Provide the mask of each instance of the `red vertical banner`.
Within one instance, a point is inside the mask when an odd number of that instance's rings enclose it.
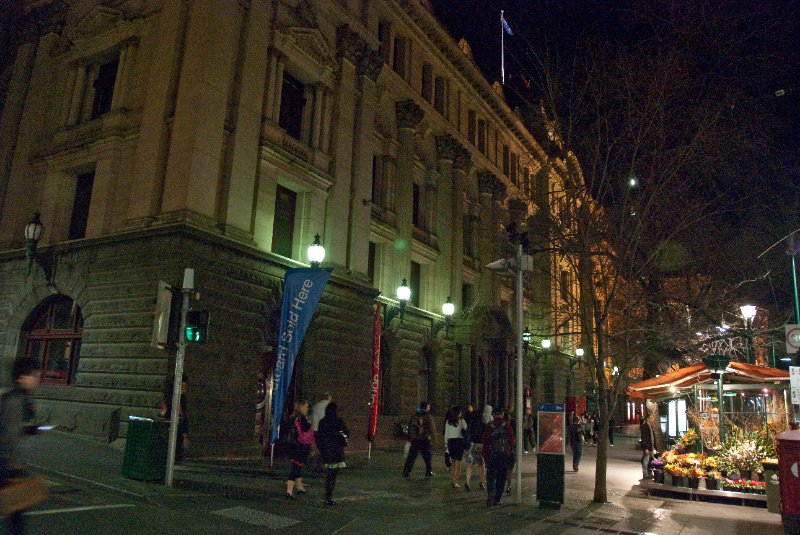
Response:
[[[370,413],[367,438],[372,443],[377,431],[378,410],[379,402],[380,355],[381,323],[382,314],[381,313],[381,303],[376,303],[375,316],[374,314],[372,343],[373,355],[371,382],[370,386],[371,390]]]

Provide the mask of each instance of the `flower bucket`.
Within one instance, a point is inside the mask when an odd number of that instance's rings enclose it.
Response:
[[[673,475],[672,478],[672,486],[678,487],[679,486],[684,486],[684,477],[682,476],[677,476]]]
[[[698,489],[699,487],[699,483],[700,479],[698,478],[687,478],[688,483],[688,487],[692,489]]]
[[[665,476],[663,470],[654,470],[653,475],[653,479],[655,483],[657,483],[664,484]]]
[[[705,478],[705,483],[706,487],[704,487],[708,490],[719,490],[719,480],[715,478]]]

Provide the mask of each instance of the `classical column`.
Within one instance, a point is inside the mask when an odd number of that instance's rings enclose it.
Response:
[[[86,83],[86,79],[87,65],[81,61],[76,67],[76,74],[74,79],[74,83],[72,91],[72,95],[67,122],[70,125],[75,125],[78,121]]]
[[[481,267],[498,259],[493,257],[496,253],[495,242],[497,238],[499,221],[498,217],[499,205],[505,199],[506,189],[504,184],[492,173],[484,170],[478,173],[478,185],[481,201],[480,216],[482,225],[481,225],[478,251]],[[490,296],[490,301],[485,305],[498,306],[500,302],[500,286],[498,276],[483,267],[479,278],[480,294]]]
[[[314,113],[312,124],[311,147],[316,150],[321,148],[321,140],[320,138],[322,125],[323,97],[325,89],[322,84],[316,84],[313,91]]]
[[[284,69],[285,67],[285,58],[283,55],[276,51],[277,59],[277,64],[275,74],[273,89],[274,98],[272,104],[271,117],[275,124],[279,122],[282,91]]]
[[[453,197],[453,164],[460,146],[456,140],[450,135],[440,135],[435,138],[437,150],[439,172],[440,174],[435,206],[434,229],[438,237],[440,255],[436,263],[437,295],[436,303],[444,303],[448,295],[457,306],[457,310],[462,310],[459,306],[460,292],[453,292],[452,279],[452,266],[455,262],[453,245],[454,229],[460,227],[460,222],[452,218],[452,211],[451,207],[456,201]]]
[[[125,45],[120,54],[117,73],[112,101],[112,109],[124,108],[126,101],[130,71],[133,62],[137,44],[136,39],[131,39]]]
[[[242,29],[242,14],[233,17],[227,0],[196,0],[190,4],[181,72],[179,80],[162,203],[162,212],[194,213],[209,218],[215,217],[225,138],[225,123],[229,101],[229,80],[233,79],[236,54]]]
[[[186,14],[179,2],[167,2],[156,17],[155,30],[159,37],[154,42],[154,48],[143,84],[147,87],[142,107],[140,131],[148,134],[138,136],[132,169],[133,179],[129,183],[130,191],[126,224],[131,227],[147,225],[159,214],[163,192],[169,136],[167,123],[172,109],[180,65],[180,52],[182,48],[184,21]]]
[[[349,261],[348,238],[350,227],[350,207],[354,194],[352,187],[354,142],[356,142],[355,125],[357,94],[357,68],[364,45],[359,36],[344,24],[337,31],[337,49],[340,60],[340,73],[336,95],[336,124],[332,126],[335,133],[331,155],[334,162],[332,171],[335,181],[329,192],[326,214],[324,242],[326,250],[330,252],[330,263],[347,266]]]
[[[410,266],[410,249],[412,237],[412,199],[414,147],[414,135],[415,129],[424,116],[424,112],[413,100],[409,99],[395,103],[396,118],[399,146],[397,161],[396,197],[397,205],[397,239],[395,244],[396,264],[396,277],[399,281],[404,277],[408,277]]]
[[[372,160],[375,153],[374,123],[377,104],[377,88],[376,83],[383,64],[378,53],[371,51],[364,43],[359,65],[361,96],[356,117],[353,152],[353,168],[350,222],[349,223],[348,266],[353,272],[366,274],[368,270],[368,258],[369,236],[371,224],[371,206],[369,202],[371,195]]]
[[[278,68],[278,52],[274,49],[270,49],[269,54],[269,62],[267,82],[267,89],[265,93],[264,113],[267,118],[271,120],[273,117],[273,112],[276,93],[275,87]]]
[[[464,249],[464,233],[469,231],[463,227],[464,217],[464,190],[471,161],[471,156],[467,149],[459,145],[454,153],[452,185],[451,210],[452,217],[451,234],[452,248],[450,270],[450,294],[459,311],[463,309],[464,303],[461,302]]]
[[[247,37],[243,47],[239,70],[240,90],[234,119],[235,125],[227,143],[230,165],[223,177],[223,186],[220,198],[218,219],[226,232],[244,240],[252,240],[252,221],[259,149],[262,109],[265,87],[263,75],[267,67],[268,33],[260,30],[269,25],[269,9],[265,2],[252,2],[245,16],[244,24]]]

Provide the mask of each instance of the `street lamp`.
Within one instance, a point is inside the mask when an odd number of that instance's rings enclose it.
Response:
[[[411,299],[411,290],[407,284],[407,280],[403,278],[400,286],[396,290],[396,296],[399,303],[399,307],[387,306],[384,309],[384,314],[383,327],[388,328],[392,320],[399,314],[401,324],[402,323],[406,304]]]
[[[436,336],[436,335],[443,325],[445,329],[445,336],[448,336],[449,332],[449,327],[451,318],[455,311],[455,305],[451,301],[451,296],[448,296],[445,302],[442,306],[442,313],[445,318],[444,322],[439,321],[435,323],[432,332],[432,336]]]
[[[551,346],[551,341],[548,339],[544,339],[541,341],[541,345],[543,349],[549,349]]]
[[[740,307],[741,314],[745,321],[746,333],[746,360],[749,365],[751,362],[750,353],[751,339],[751,335],[750,331],[752,327],[752,323],[757,311],[757,307],[753,305],[744,305]]]
[[[325,257],[325,250],[320,241],[320,235],[316,233],[313,243],[308,247],[307,252],[307,256],[310,263],[313,268],[318,268],[324,259]]]
[[[720,447],[724,442],[724,418],[723,383],[723,376],[731,359],[724,355],[711,355],[702,359],[704,363],[712,374],[718,374],[718,421],[720,441]]]
[[[532,338],[532,334],[529,329],[526,328],[523,332],[522,334],[523,344],[523,349],[527,352],[530,342]]]
[[[579,348],[576,348],[575,353],[576,356],[580,358],[581,358],[584,356],[584,352],[583,348]]]
[[[43,232],[44,227],[40,219],[40,214],[37,210],[32,218],[26,225],[24,231],[24,235],[26,242],[26,255],[28,262],[28,275],[30,275],[31,270],[34,260],[42,269],[49,284],[52,279],[52,269],[54,261],[51,251],[44,256],[37,253],[37,246]]]

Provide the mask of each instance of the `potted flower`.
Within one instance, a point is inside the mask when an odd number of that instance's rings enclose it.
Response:
[[[687,474],[687,469],[682,467],[678,464],[669,464],[664,467],[672,476],[672,486],[684,486],[684,480]]]
[[[722,477],[719,471],[711,470],[706,472],[705,480],[706,482],[706,489],[711,490],[719,490],[719,484]]]
[[[664,484],[664,467],[666,463],[663,458],[655,458],[651,463],[653,471],[653,478],[654,482]]]
[[[746,486],[748,491],[749,492],[757,494],[765,494],[766,490],[766,482],[760,481],[751,480],[746,482]]]
[[[699,489],[699,482],[700,478],[706,476],[706,471],[697,465],[688,469],[688,475],[689,487],[693,489]]]

